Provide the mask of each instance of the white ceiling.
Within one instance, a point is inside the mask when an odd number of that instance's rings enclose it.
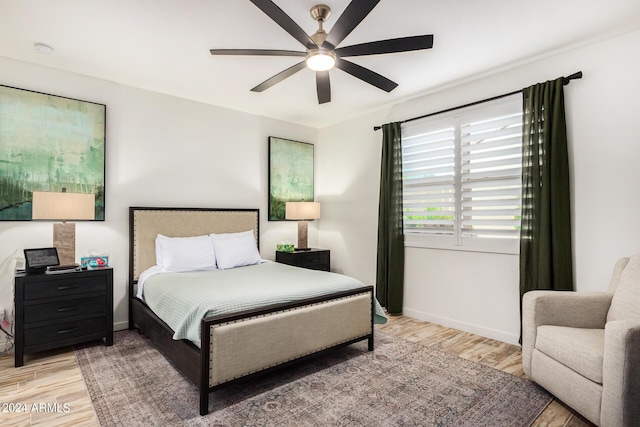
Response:
[[[251,88],[300,60],[292,57],[270,57],[210,56],[209,48],[248,48],[304,50],[302,46],[248,0],[0,0],[0,55],[206,103],[320,128],[440,87],[563,49],[640,28],[640,0],[382,0],[340,46],[413,35],[434,34],[434,46],[431,50],[352,58],[355,62],[387,77],[400,85],[389,94],[336,69],[331,71],[332,102],[321,105],[317,103],[314,72],[305,69],[262,93],[249,92]],[[275,0],[276,4],[311,35],[317,28],[308,11],[318,0]],[[350,1],[346,0],[321,0],[332,8],[332,15],[324,27],[328,31]],[[53,55],[42,55],[33,48],[34,42],[43,42],[56,49]]]

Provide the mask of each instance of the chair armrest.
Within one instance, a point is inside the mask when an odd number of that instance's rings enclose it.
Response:
[[[523,300],[523,321],[527,320],[528,324],[535,324],[536,328],[541,325],[548,325],[595,329],[601,329],[605,328],[606,318],[613,295],[606,292],[578,292],[556,291],[530,291],[525,294]],[[530,315],[525,318],[525,314]]]
[[[607,313],[609,309],[613,295],[606,292],[583,292],[553,291],[529,291],[523,296],[522,309],[522,347],[523,369],[529,376],[531,371],[530,367],[532,354],[534,349],[538,326],[547,325],[594,329],[604,329]]]
[[[625,426],[636,426],[640,425],[640,367],[640,320],[620,320],[607,322],[605,329],[605,342],[603,362],[603,393],[601,411],[601,423],[604,427],[608,425]]]

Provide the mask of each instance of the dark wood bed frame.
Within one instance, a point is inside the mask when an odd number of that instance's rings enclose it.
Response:
[[[199,388],[199,409],[200,415],[208,414],[209,393],[230,384],[267,373],[321,354],[336,348],[364,340],[368,340],[368,351],[374,351],[374,328],[375,299],[372,286],[366,286],[325,296],[301,300],[294,303],[277,304],[262,308],[244,311],[230,315],[209,317],[201,319],[201,347],[199,348],[188,340],[176,340],[172,338],[174,331],[163,321],[142,301],[135,297],[135,287],[137,280],[134,276],[133,254],[134,248],[134,214],[136,210],[158,211],[252,211],[259,217],[259,209],[222,209],[131,207],[129,211],[130,231],[129,292],[129,329],[133,329],[137,326],[140,332],[147,336],[172,364]],[[212,326],[260,316],[267,316],[278,312],[316,305],[362,294],[369,294],[371,299],[371,333],[330,347],[320,349],[310,354],[272,366],[214,386],[209,386],[210,357],[210,336],[208,332]]]

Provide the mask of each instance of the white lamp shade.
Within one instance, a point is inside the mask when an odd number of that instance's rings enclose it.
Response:
[[[286,202],[286,209],[285,218],[291,220],[310,220],[319,219],[321,210],[319,202]]]
[[[60,192],[44,192],[34,191],[32,201],[32,219],[51,220],[93,220],[95,217],[95,194]]]

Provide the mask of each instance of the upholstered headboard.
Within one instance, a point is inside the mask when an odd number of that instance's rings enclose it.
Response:
[[[129,215],[130,235],[129,264],[130,292],[142,272],[156,264],[155,249],[155,237],[160,234],[170,237],[189,237],[214,233],[227,233],[253,230],[259,249],[259,209],[171,208],[129,207]]]

